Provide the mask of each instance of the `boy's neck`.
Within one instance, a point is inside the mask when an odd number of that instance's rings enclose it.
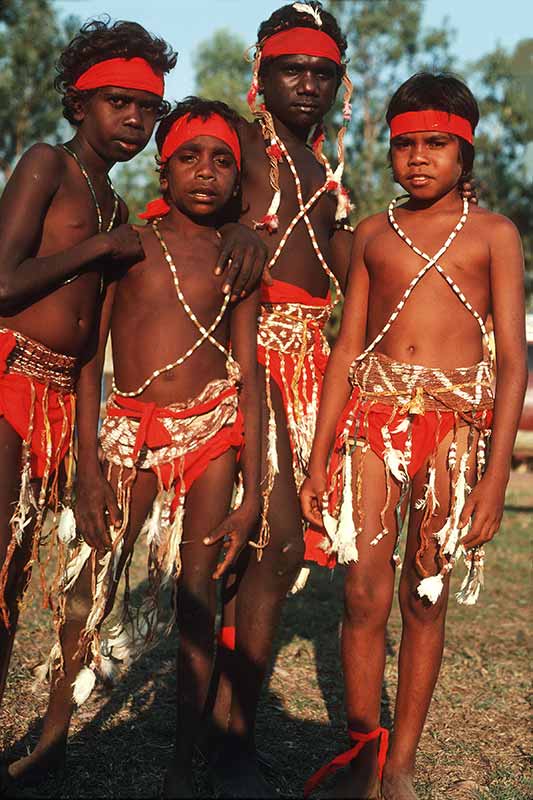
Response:
[[[115,163],[114,161],[108,161],[101,156],[87,140],[81,131],[78,131],[74,137],[69,141],[65,143],[79,158],[85,168],[91,176],[103,175],[108,173]]]
[[[306,145],[311,127],[305,128],[290,128],[277,117],[273,116],[274,128],[278,137],[286,146],[297,145],[297,146]]]
[[[408,200],[404,206],[407,210],[423,213],[440,213],[454,210],[462,208],[463,200],[458,185],[456,185],[450,191],[438,198],[430,199],[418,198],[410,195]]]
[[[163,224],[168,227],[181,236],[188,237],[192,237],[204,234],[207,230],[215,230],[219,225],[219,221],[214,214],[207,217],[196,218],[189,216],[174,205],[170,205],[170,211],[163,218]]]

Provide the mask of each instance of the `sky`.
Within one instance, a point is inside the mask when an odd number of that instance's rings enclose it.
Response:
[[[284,0],[159,0],[152,4],[144,0],[53,0],[61,15],[75,14],[83,20],[106,13],[114,19],[130,19],[138,22],[152,32],[161,35],[179,51],[178,65],[167,80],[167,98],[174,100],[194,92],[193,56],[199,42],[209,38],[216,30],[224,27],[242,36],[247,43],[254,44],[259,22],[268,17],[271,12],[283,4]],[[511,50],[520,39],[533,35],[533,3],[521,0],[456,0],[425,0],[424,22],[426,26],[442,26],[444,19],[456,32],[452,49],[463,63],[474,60],[495,48],[499,44]]]

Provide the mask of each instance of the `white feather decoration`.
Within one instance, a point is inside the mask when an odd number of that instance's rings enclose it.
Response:
[[[68,507],[63,507],[59,518],[58,535],[59,539],[65,544],[70,544],[76,537],[76,526],[74,514],[72,508]]]
[[[305,566],[300,569],[300,570],[291,588],[289,594],[293,595],[304,589],[307,582],[310,572],[310,568]]]
[[[292,7],[296,12],[307,14],[313,17],[318,27],[322,27],[322,21],[319,9],[317,9],[306,3],[295,2]]]
[[[420,582],[417,588],[417,592],[420,598],[426,597],[432,604],[436,603],[442,592],[443,588],[443,576],[439,574],[424,579]]]
[[[73,701],[77,706],[81,706],[87,699],[90,695],[95,685],[96,677],[94,670],[84,665],[77,676],[73,684]]]
[[[340,510],[337,534],[338,562],[343,564],[353,561],[358,562],[358,552],[356,542],[357,533],[353,519],[352,469],[352,460],[351,455],[347,453],[345,457],[345,471],[342,504]]]

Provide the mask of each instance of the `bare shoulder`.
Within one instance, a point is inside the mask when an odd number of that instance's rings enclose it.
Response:
[[[45,178],[50,179],[54,179],[58,186],[64,171],[64,160],[57,147],[44,143],[37,143],[33,145],[23,154],[16,167],[15,172],[30,175],[36,180]]]
[[[476,230],[476,235],[485,235],[489,244],[497,243],[501,240],[508,241],[519,238],[519,233],[515,224],[507,217],[499,213],[493,212],[485,208],[470,205],[470,214]]]
[[[354,235],[359,242],[367,242],[374,237],[382,233],[388,229],[388,221],[386,212],[380,212],[364,218],[357,225],[354,232]]]

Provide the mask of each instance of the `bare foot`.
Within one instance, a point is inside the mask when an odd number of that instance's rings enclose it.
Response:
[[[66,752],[66,738],[62,738],[60,741],[42,745],[38,744],[32,753],[9,764],[7,771],[8,778],[12,786],[17,787],[30,786],[38,783],[50,776],[60,772],[65,768]]]
[[[374,768],[366,768],[357,764],[352,767],[340,770],[329,783],[328,790],[320,795],[325,798],[350,798],[353,800],[376,800],[380,797],[379,781],[376,776],[377,772],[377,766]]]
[[[383,800],[419,800],[414,790],[413,777],[410,773],[393,773],[385,771],[382,786],[382,792]]]
[[[211,777],[217,796],[221,797],[242,798],[253,798],[257,800],[267,800],[276,796],[276,792],[264,777],[260,769],[255,751],[240,740],[228,736],[212,763],[211,772]]]
[[[166,772],[163,784],[162,793],[162,797],[174,800],[180,800],[183,798],[193,798],[196,796],[192,780],[192,774],[190,770],[171,762]]]

